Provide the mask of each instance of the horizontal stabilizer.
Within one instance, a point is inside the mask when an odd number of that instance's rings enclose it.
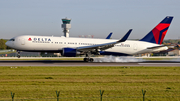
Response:
[[[163,46],[161,46],[149,47],[146,49],[156,49],[162,47],[167,47],[165,46],[161,45]]]

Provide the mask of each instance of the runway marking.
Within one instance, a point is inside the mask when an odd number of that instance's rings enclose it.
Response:
[[[0,62],[0,66],[180,66],[180,61],[154,61],[138,62],[140,63],[136,62],[122,62],[124,63],[120,62],[105,62],[101,63],[95,62],[97,63],[93,62],[92,63],[90,62],[86,62],[88,63],[81,61],[74,61],[76,60],[72,61],[58,60],[24,60],[26,61],[22,60],[20,61],[12,60],[1,60]]]
[[[155,65],[168,66],[176,66],[174,65],[179,66],[180,66],[180,63],[137,63],[140,65]]]

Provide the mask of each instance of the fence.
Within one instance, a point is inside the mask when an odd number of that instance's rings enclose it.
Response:
[[[75,97],[77,96],[71,97],[61,97],[61,95],[60,91],[58,91],[54,92],[54,95],[57,95],[53,98],[35,98],[23,99],[19,99],[21,98],[16,99],[16,94],[12,92],[11,93],[11,99],[9,98],[10,99],[0,100],[1,101],[155,101],[153,100],[162,101],[178,101],[180,100],[180,96],[176,95],[167,95],[169,94],[162,96],[157,96],[159,95],[155,96],[149,95],[146,96],[146,93],[149,93],[145,91],[147,90],[142,90],[141,97],[139,93],[139,95],[131,95],[123,96],[125,95],[120,96],[122,95],[116,96],[118,95],[114,96],[110,95],[102,96],[106,93],[105,92],[104,90],[100,90],[100,91],[99,95],[97,95],[93,97]],[[176,94],[180,94],[180,93],[178,93]]]

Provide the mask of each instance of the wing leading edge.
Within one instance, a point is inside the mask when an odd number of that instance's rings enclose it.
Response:
[[[76,49],[79,51],[90,51],[103,50],[113,47],[115,46],[113,45],[123,42],[125,42],[128,38],[132,30],[131,28],[124,36],[124,37],[117,41],[108,43],[101,44],[90,46],[77,47]]]

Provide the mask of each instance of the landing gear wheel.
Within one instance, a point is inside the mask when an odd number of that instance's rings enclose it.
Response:
[[[84,58],[84,62],[88,62],[89,60],[89,58]]]
[[[84,62],[93,62],[94,61],[93,58],[89,58],[91,57],[91,52],[89,52],[91,51],[87,52],[85,58],[84,57]]]
[[[20,58],[20,51],[17,51],[17,57]]]
[[[93,62],[95,60],[92,58],[84,58],[84,62]]]
[[[20,55],[16,56],[19,58],[20,58]]]
[[[94,60],[95,59],[91,58],[90,57],[89,62],[93,62]]]

